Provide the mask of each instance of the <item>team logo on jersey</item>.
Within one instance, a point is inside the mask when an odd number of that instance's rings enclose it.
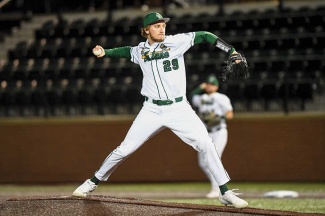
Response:
[[[166,45],[162,43],[160,46],[161,49],[165,51],[170,51],[170,48],[166,48],[168,47]]]
[[[169,54],[170,48],[163,44],[160,45],[161,50],[157,50],[153,52],[145,51],[143,48],[141,52],[142,60],[143,58],[145,62],[155,60],[167,58],[169,57]]]
[[[213,98],[202,98],[201,100],[201,104],[204,105],[213,105],[214,101]]]

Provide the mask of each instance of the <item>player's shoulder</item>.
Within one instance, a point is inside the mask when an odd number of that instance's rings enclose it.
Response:
[[[190,32],[186,33],[179,33],[172,35],[166,35],[165,41],[168,40],[173,40],[178,38],[182,38],[189,37],[191,38],[195,36],[195,33],[193,32]]]
[[[140,42],[137,46],[137,47],[142,48],[144,48],[146,43],[147,42]]]
[[[141,42],[136,46],[131,47],[131,50],[134,50],[132,49],[137,50],[142,50],[148,48],[149,50],[149,47],[146,47],[146,42]]]

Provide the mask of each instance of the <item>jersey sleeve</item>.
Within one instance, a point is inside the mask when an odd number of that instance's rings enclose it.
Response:
[[[175,44],[179,52],[179,53],[183,54],[190,48],[194,45],[195,33],[193,32],[188,32],[190,33],[185,33],[177,34],[169,37],[172,37],[170,38]]]
[[[131,57],[130,60],[136,64],[139,64],[139,56],[141,56],[137,53],[139,53],[139,48],[140,50],[139,46],[133,46],[135,47],[131,47],[130,52]]]

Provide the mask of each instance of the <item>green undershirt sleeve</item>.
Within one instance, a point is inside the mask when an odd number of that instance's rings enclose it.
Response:
[[[110,49],[104,49],[105,53],[105,56],[109,57],[122,58],[126,58],[131,59],[131,52],[130,54],[131,47],[129,46],[124,46],[126,47],[121,47]]]
[[[214,45],[218,38],[217,36],[209,32],[205,31],[198,31],[200,32],[195,32],[195,35],[194,44],[198,44],[204,42],[211,43],[209,44]]]
[[[235,51],[234,47],[231,46],[226,43],[220,38],[218,37],[214,34],[210,32],[204,31],[197,31],[199,32],[195,32],[194,45],[204,42],[209,43],[212,45],[216,46],[224,51],[228,50],[227,48],[229,48],[229,50],[227,53],[230,55]],[[218,45],[221,44],[221,46]]]

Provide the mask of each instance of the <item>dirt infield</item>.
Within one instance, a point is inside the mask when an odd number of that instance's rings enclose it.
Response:
[[[89,215],[132,216],[149,216],[156,215],[167,216],[171,215],[184,216],[194,216],[199,215],[201,216],[210,215],[219,216],[217,215],[228,216],[253,215],[278,215],[291,216],[314,215],[320,216],[325,214],[313,214],[284,211],[267,210],[254,208],[237,209],[229,206],[217,206],[209,205],[187,204],[173,203],[131,198],[121,198],[105,196],[90,196],[86,198],[78,198],[70,196],[33,196],[29,197],[10,198],[0,200],[0,216],[10,216],[14,215],[18,216],[22,215],[27,216],[31,215],[36,216],[40,215],[44,216],[51,215],[62,215],[66,216],[73,215]]]

